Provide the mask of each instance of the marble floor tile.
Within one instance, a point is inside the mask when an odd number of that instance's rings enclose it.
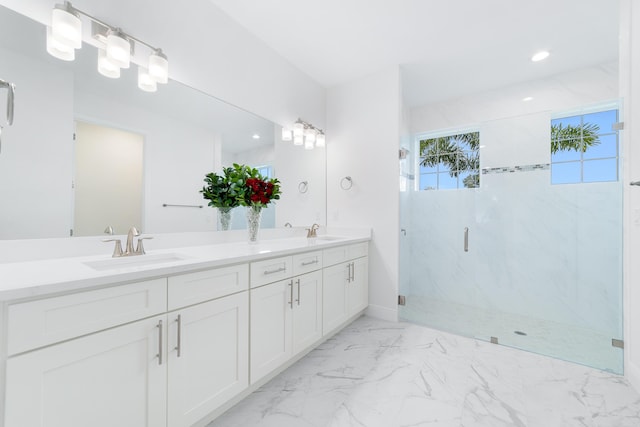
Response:
[[[441,427],[640,427],[640,396],[622,376],[511,348],[455,335],[408,323],[391,323],[363,316],[211,423],[208,427],[262,426],[293,427],[411,427],[418,426]]]

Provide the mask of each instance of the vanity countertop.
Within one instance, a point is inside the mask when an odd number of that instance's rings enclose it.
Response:
[[[256,244],[249,244],[245,241],[181,247],[173,249],[148,250],[146,255],[122,258],[111,258],[110,254],[38,260],[0,264],[0,302],[33,298],[123,282],[137,281],[168,276],[200,270],[317,250],[349,244],[370,241],[370,234],[327,239],[321,236],[315,240],[302,237],[262,240]],[[111,260],[120,265],[110,266]],[[126,265],[130,259],[132,264]]]

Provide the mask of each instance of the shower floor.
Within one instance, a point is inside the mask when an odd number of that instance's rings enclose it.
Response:
[[[488,341],[493,337],[497,338],[499,344],[549,356],[619,374],[623,373],[623,350],[612,346],[612,336],[606,336],[599,332],[570,325],[503,312],[491,311],[475,307],[435,300],[427,297],[407,295],[405,306],[400,306],[399,314],[400,320],[415,323],[444,331]],[[526,334],[522,336],[515,331]]]

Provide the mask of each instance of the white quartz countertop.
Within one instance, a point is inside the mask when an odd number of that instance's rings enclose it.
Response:
[[[159,277],[163,277],[205,269],[323,249],[349,244],[370,241],[370,236],[337,236],[327,239],[321,236],[316,239],[310,239],[299,237],[263,240],[256,244],[237,242],[148,250],[146,255],[123,258],[112,258],[110,254],[76,257],[71,257],[0,264],[0,301],[17,300],[38,297],[124,282],[137,281]],[[125,264],[130,258],[132,265]]]

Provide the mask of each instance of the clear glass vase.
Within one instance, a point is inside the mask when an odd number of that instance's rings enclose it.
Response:
[[[231,229],[231,225],[232,219],[231,215],[232,207],[218,207],[218,231],[226,231]]]
[[[249,206],[247,209],[247,223],[248,237],[249,243],[256,243],[258,240],[258,236],[260,228],[261,216],[262,208],[259,206]]]

